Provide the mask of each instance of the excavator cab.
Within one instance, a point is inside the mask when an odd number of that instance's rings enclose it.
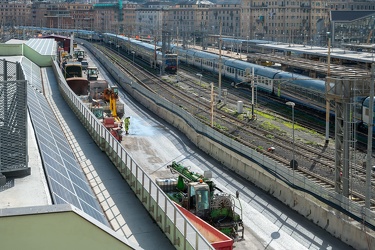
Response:
[[[118,97],[119,91],[117,86],[112,86],[111,88],[116,99],[117,101]]]
[[[93,66],[89,66],[88,68],[87,66],[87,72],[86,70],[87,78],[88,80],[92,80],[96,81],[98,78],[99,72],[97,67]]]
[[[93,106],[92,111],[96,118],[101,119],[105,118],[104,117],[104,111],[103,107],[94,107]]]
[[[196,215],[202,219],[207,219],[210,213],[210,186],[203,182],[192,182],[188,184],[188,210]]]

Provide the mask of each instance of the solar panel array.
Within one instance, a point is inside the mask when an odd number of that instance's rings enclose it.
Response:
[[[42,93],[43,91],[41,76],[42,75],[33,73],[33,71],[41,69],[31,61],[25,57],[24,56],[21,60],[21,62],[24,74],[26,77],[28,81],[28,85],[30,85],[33,89],[38,91],[38,92]]]
[[[34,81],[41,81],[40,68],[36,65],[24,58],[22,65],[26,77],[29,81],[28,88],[28,106],[39,147],[52,197],[55,204],[64,204],[69,203],[80,209],[105,225],[109,225],[94,194],[90,187],[86,178],[80,166],[77,162],[73,154],[64,134],[56,120],[56,118],[43,94],[39,89],[34,87],[38,85]],[[31,84],[31,79],[33,79],[33,84]]]
[[[34,38],[36,39],[31,39],[26,42],[27,47],[28,46],[37,52],[42,55],[48,55],[55,56],[56,54],[57,49],[57,45],[54,39],[53,38],[47,39],[48,38],[42,39],[38,39]]]

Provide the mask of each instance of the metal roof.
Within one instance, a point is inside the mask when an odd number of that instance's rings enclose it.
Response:
[[[369,15],[371,15],[375,13],[375,11],[331,11],[331,20],[334,22],[339,22],[348,21],[348,22],[365,17]]]
[[[37,52],[42,55],[47,55],[56,56],[57,46],[57,45],[54,39],[53,38],[39,39],[35,38],[27,41],[25,44],[36,51]]]
[[[263,48],[272,50],[287,51],[298,54],[305,54],[318,56],[323,57],[328,57],[328,48],[324,47],[311,46],[296,44],[276,43],[274,44],[257,44],[257,46]],[[345,49],[330,47],[330,55],[331,59],[335,58],[357,62],[367,63],[371,63],[375,62],[375,57],[374,53],[363,52],[353,51]]]
[[[297,57],[287,56],[275,54],[269,54],[271,53],[265,54],[256,53],[254,54],[249,54],[247,58],[251,61],[263,60],[288,65],[293,67],[310,71],[315,71],[321,73],[326,74],[328,67],[326,62],[321,62]],[[351,77],[358,76],[365,76],[370,74],[370,71],[368,70],[352,67],[335,64],[331,63],[330,66],[330,74],[334,76],[347,76]]]

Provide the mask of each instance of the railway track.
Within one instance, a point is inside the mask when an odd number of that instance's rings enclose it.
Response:
[[[334,170],[335,162],[334,155],[325,148],[320,148],[295,141],[293,146],[291,137],[285,131],[263,128],[262,124],[256,121],[245,119],[242,114],[238,114],[231,107],[235,106],[238,98],[232,91],[228,94],[227,104],[221,103],[217,105],[214,114],[214,128],[218,130],[222,133],[256,150],[260,151],[290,169],[290,161],[295,153],[295,159],[298,159],[299,166],[294,172],[305,176],[311,180],[329,189],[334,189]],[[176,81],[176,76],[172,76],[161,79],[160,76],[155,75],[155,70],[147,69],[147,65],[139,65],[130,59],[116,53],[117,52],[98,45],[98,49],[116,65],[127,74],[129,74],[141,84],[154,93],[164,97],[192,114],[206,124],[210,125],[211,116],[210,111],[211,105],[208,85],[200,80],[189,78],[187,73],[180,72],[178,76],[179,82]],[[362,203],[365,199],[364,194],[365,173],[361,165],[356,165],[350,170],[355,172],[355,188],[351,190],[351,197],[357,202]],[[278,148],[275,152],[268,152],[267,148],[272,147]],[[375,207],[375,201],[371,200],[371,207]]]

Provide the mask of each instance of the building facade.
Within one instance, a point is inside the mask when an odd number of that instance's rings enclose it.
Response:
[[[177,2],[150,2],[142,4],[118,1],[107,1],[93,4],[85,3],[14,1],[8,1],[0,0],[0,21],[2,27],[30,26],[67,29],[81,29],[124,34],[128,36],[159,37],[164,32],[186,44],[192,44],[199,43],[203,45],[217,43],[210,38],[220,36],[247,39],[261,39],[284,42],[317,45],[327,42],[327,33],[331,28],[331,11],[350,11],[354,12],[375,10],[375,1],[347,1],[279,0],[270,1],[252,0],[219,0],[215,3],[205,0]]]

